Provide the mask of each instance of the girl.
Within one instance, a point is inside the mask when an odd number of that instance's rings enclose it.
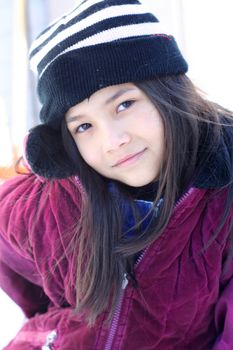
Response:
[[[0,195],[0,212],[1,286],[21,307],[29,319],[15,338],[5,349],[120,350],[209,350],[233,349],[233,274],[232,249],[233,187],[232,182],[233,160],[233,119],[231,113],[201,97],[186,75],[188,67],[173,38],[162,29],[157,19],[138,1],[86,0],[41,33],[32,45],[30,57],[32,67],[38,74],[38,93],[42,104],[40,125],[31,130],[25,142],[25,159],[29,174],[19,176],[2,185]]]

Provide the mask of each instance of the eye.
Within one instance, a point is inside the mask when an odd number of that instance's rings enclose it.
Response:
[[[125,110],[131,107],[135,102],[134,100],[129,100],[122,102],[119,106],[118,104],[117,112],[120,112]]]
[[[91,124],[89,123],[84,123],[82,124],[75,129],[75,134],[78,133],[82,133],[89,129],[91,126]]]

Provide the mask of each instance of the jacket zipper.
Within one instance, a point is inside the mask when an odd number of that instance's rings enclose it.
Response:
[[[113,339],[116,333],[120,315],[122,303],[123,301],[124,291],[128,283],[128,280],[125,273],[124,278],[122,284],[122,288],[120,294],[118,303],[115,309],[113,319],[111,325],[111,329],[110,327],[109,333],[104,350],[111,350],[112,342],[113,344]]]
[[[122,284],[122,288],[120,293],[119,300],[114,312],[113,318],[109,332],[107,340],[105,345],[104,350],[111,350],[112,345],[114,337],[116,333],[119,321],[121,310],[122,305],[124,296],[124,292],[127,286],[128,282],[127,276],[125,273],[124,278]],[[193,188],[190,188],[189,191],[184,194],[177,202],[174,208],[175,211],[192,192]],[[149,245],[148,247],[144,249],[144,250],[138,258],[136,262],[135,263],[135,268],[137,267],[142,260],[144,256],[149,248]]]

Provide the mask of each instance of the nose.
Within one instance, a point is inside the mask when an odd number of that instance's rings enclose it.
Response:
[[[128,132],[118,125],[117,125],[113,123],[109,124],[105,124],[102,128],[101,133],[101,140],[103,147],[104,152],[111,152],[117,150],[124,145],[129,143],[131,138]]]

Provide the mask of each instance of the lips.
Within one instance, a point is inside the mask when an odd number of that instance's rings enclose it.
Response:
[[[142,154],[144,153],[145,149],[142,150],[142,151],[131,154],[128,155],[122,158],[116,162],[113,166],[114,167],[126,165],[132,163],[138,159],[139,159]]]

